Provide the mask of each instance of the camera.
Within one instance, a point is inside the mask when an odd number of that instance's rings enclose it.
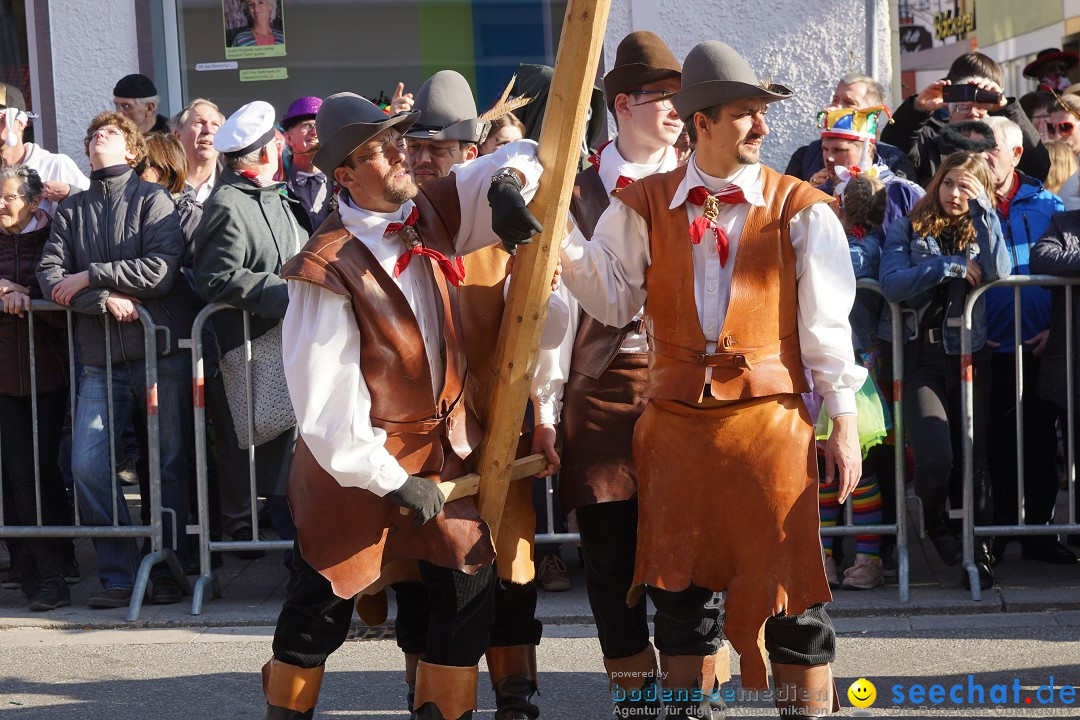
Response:
[[[997,92],[985,90],[973,84],[960,84],[958,85],[947,85],[942,88],[942,97],[945,103],[962,103],[969,102],[991,104],[999,104],[1002,94]]]

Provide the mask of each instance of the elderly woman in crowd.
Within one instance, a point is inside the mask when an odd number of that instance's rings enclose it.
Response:
[[[233,47],[262,46],[267,45],[284,44],[285,40],[284,35],[281,31],[272,27],[277,18],[278,6],[277,0],[247,0],[244,4],[246,14],[250,20],[250,29],[244,30],[237,34],[232,42]]]
[[[61,432],[66,413],[68,393],[68,357],[63,318],[55,313],[41,313],[34,325],[34,371],[37,399],[37,472],[34,454],[26,451],[34,446],[30,342],[30,329],[27,314],[31,300],[43,298],[35,273],[51,229],[50,218],[39,206],[45,187],[37,172],[22,164],[0,169],[0,295],[4,314],[0,316],[0,357],[6,372],[0,373],[0,456],[4,481],[6,523],[31,526],[38,523],[36,479],[40,472],[41,523],[45,525],[70,525],[71,520],[58,463]],[[17,542],[7,541],[12,548],[13,566],[32,610],[44,611],[71,604],[64,576],[73,574],[73,541],[65,538],[26,538]]]

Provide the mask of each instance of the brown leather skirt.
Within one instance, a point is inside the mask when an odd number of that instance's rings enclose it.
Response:
[[[298,541],[303,558],[331,583],[334,593],[340,598],[350,598],[363,591],[401,580],[403,576],[395,572],[382,579],[384,566],[400,568],[403,561],[422,559],[436,565],[472,573],[493,562],[495,554],[488,526],[479,516],[475,497],[468,497],[445,504],[440,514],[419,528],[414,526],[414,516],[401,514],[401,508],[388,497],[381,497],[363,489],[342,487],[320,466],[301,439],[297,443],[289,480],[288,499],[298,534]],[[461,472],[459,460],[444,467],[451,479]],[[449,452],[447,460],[457,460]]]
[[[633,429],[646,405],[642,395],[647,377],[648,353],[618,353],[607,370],[596,379],[572,370],[565,387],[562,417],[563,441],[562,467],[559,474],[559,499],[565,513],[580,506],[631,499],[637,495],[637,477],[632,455]]]
[[[751,689],[768,688],[763,636],[765,620],[777,614],[799,615],[812,605],[832,600],[824,570],[818,529],[817,468],[810,417],[799,395],[777,395],[704,408],[666,400],[649,400],[634,434],[634,453],[639,474],[639,522],[635,577],[629,600],[635,601],[644,584],[675,592],[694,584],[715,591],[727,591],[725,634],[741,657],[742,685]]]

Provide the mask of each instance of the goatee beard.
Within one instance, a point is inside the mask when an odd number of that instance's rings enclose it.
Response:
[[[404,177],[405,183],[401,186],[395,186],[393,183],[393,176],[405,168],[403,165],[399,165],[388,173],[384,193],[384,200],[398,204],[402,204],[416,196],[418,192],[418,188],[410,174]]]

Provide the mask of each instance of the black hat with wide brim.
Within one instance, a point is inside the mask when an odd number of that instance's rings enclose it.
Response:
[[[670,99],[681,119],[686,123],[697,112],[713,106],[750,98],[760,98],[767,102],[773,102],[793,97],[793,91],[781,85],[761,82],[744,58],[728,45],[719,41],[705,41],[694,47],[683,62],[682,77],[682,89]]]
[[[1039,79],[1043,72],[1043,67],[1047,64],[1054,61],[1062,61],[1067,65],[1066,70],[1073,68],[1080,62],[1080,56],[1075,52],[1063,50],[1056,48],[1048,48],[1038,52],[1036,59],[1023,68],[1022,74],[1026,77]]]
[[[316,115],[316,129],[321,144],[313,159],[313,164],[329,174],[343,163],[354,150],[388,128],[395,127],[403,133],[416,122],[419,112],[403,113],[388,118],[386,114],[369,100],[353,93],[345,92],[330,96],[324,101]]]
[[[442,70],[431,76],[421,87],[416,95],[413,110],[420,113],[420,118],[410,129],[407,134],[411,138],[436,141],[448,141],[479,142],[487,129],[487,122],[479,119],[471,88],[466,78],[454,70]]]

